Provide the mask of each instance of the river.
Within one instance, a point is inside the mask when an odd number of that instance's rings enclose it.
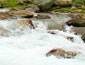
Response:
[[[85,65],[85,45],[83,41],[82,41],[80,36],[72,34],[67,32],[63,32],[61,29],[61,31],[57,29],[53,30],[54,31],[57,33],[53,35],[53,34],[48,33],[47,26],[47,25],[40,20],[36,21],[38,20],[33,20],[34,24],[37,25],[36,29],[31,29],[27,26],[22,28],[24,29],[22,30],[21,31],[22,25],[18,25],[16,21],[16,19],[9,19],[7,20],[1,20],[0,22],[0,26],[5,28],[6,29],[5,33],[3,30],[3,34],[1,33],[3,35],[0,35],[0,65],[69,65],[67,64],[72,65]],[[74,58],[69,59],[65,58],[57,58],[54,56],[47,57],[46,54],[48,52],[52,49],[54,48],[62,48],[66,50],[70,50],[75,51],[81,53],[79,54]],[[66,39],[67,36],[72,36],[74,39],[73,43],[71,40]],[[2,29],[1,31],[4,29],[0,28]]]

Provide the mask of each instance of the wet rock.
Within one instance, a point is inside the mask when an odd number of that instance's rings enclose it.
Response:
[[[58,15],[51,15],[51,19],[49,20],[48,27],[49,30],[56,29],[63,30],[64,28],[65,21],[66,23],[69,19],[70,21],[70,17],[69,17],[66,15],[60,14],[56,14]]]
[[[22,29],[27,27],[35,29],[34,25],[33,24],[32,20],[28,19],[18,19],[17,22],[17,26],[22,28]]]
[[[73,27],[73,29],[72,30],[77,33],[77,34],[82,35],[85,33],[85,27]]]
[[[82,38],[82,39],[85,43],[85,33],[84,33],[81,38]]]
[[[72,20],[70,20],[70,21],[66,22],[67,25],[71,26],[71,25],[75,27],[85,27],[85,23],[84,20],[80,20],[80,21],[79,20],[77,21],[77,19],[72,19]],[[77,21],[77,22],[76,21]],[[79,22],[78,22],[79,21]]]
[[[1,20],[11,18],[13,16],[8,13],[0,13],[0,18]]]
[[[65,51],[64,49],[58,48],[57,49],[53,49],[46,54],[48,56],[52,55],[57,57],[68,58],[74,58],[77,54],[77,52],[71,51]]]
[[[0,36],[3,36],[7,37],[12,33],[3,27],[0,27]]]
[[[28,18],[33,17],[34,13],[28,10],[18,10],[16,11],[11,11],[10,14],[14,16],[23,16],[21,17],[27,16]]]
[[[12,17],[13,16],[9,13],[10,11],[10,9],[6,8],[1,8],[0,11],[0,19],[7,19]]]
[[[67,37],[67,40],[69,40],[73,42],[74,40],[74,38],[72,37]]]
[[[65,23],[68,25],[71,26],[71,25],[77,27],[85,27],[85,15],[84,14],[76,13],[72,13],[68,15],[72,18],[72,19]]]
[[[53,35],[57,33],[53,31],[48,31],[48,33],[53,34]]]
[[[64,6],[72,5],[72,0],[55,0],[55,5]]]
[[[48,30],[55,30],[53,29],[63,30],[64,26],[64,23],[68,21],[68,20],[71,18],[66,15],[60,14],[54,15],[56,14],[45,13],[41,13],[39,14],[46,15],[42,18],[35,18],[37,19],[36,22],[37,20],[43,22],[45,24],[46,24]],[[38,14],[37,13],[37,15],[38,15]]]
[[[75,32],[79,35],[81,35],[82,40],[85,42],[85,27],[74,27],[73,30]]]
[[[76,56],[78,54],[76,52],[72,51],[67,51],[65,55],[65,58],[72,58]]]

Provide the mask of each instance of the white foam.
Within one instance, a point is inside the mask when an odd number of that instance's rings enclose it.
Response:
[[[78,40],[81,37],[78,37],[78,39],[76,37],[76,35],[73,35],[76,39],[75,42],[72,42],[66,39],[65,36],[68,34],[69,37],[70,34],[64,32],[58,30],[58,34],[54,35],[47,33],[46,28],[43,28],[43,30],[42,29],[43,25],[40,29],[40,27],[35,30],[30,30],[26,29],[24,33],[18,36],[17,34],[17,36],[3,37],[0,39],[0,65],[69,65],[67,64],[72,65],[85,65],[85,57],[84,59],[85,53],[85,44],[81,43],[79,44],[79,42],[82,40]],[[62,48],[68,50],[72,50],[77,52],[81,52],[82,53],[75,58],[73,59],[66,59],[62,58],[60,59],[53,56],[47,57],[46,58],[46,53],[52,49],[54,48]],[[78,44],[77,41],[78,41],[79,41]],[[13,33],[15,33],[14,31]],[[71,35],[72,37],[72,33]],[[45,29],[45,32],[44,30]],[[29,31],[31,32],[28,32]]]

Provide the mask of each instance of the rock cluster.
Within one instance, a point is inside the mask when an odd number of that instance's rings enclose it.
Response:
[[[72,0],[20,0],[17,2],[22,3],[29,3],[30,2],[35,4],[39,7],[41,11],[45,11],[52,7],[52,5],[55,5],[53,4],[60,6],[65,6],[72,5]]]

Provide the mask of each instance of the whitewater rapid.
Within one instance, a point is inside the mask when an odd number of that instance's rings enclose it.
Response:
[[[0,21],[0,25],[4,27],[10,31],[11,31],[11,32],[8,37],[5,37],[1,36],[0,39],[0,65],[69,65],[67,64],[72,65],[85,65],[85,45],[83,41],[81,40],[80,36],[76,35],[61,31],[57,30],[53,30],[58,34],[53,34],[55,35],[48,33],[47,27],[46,29],[45,25],[42,22],[38,24],[37,28],[35,30],[31,29],[28,28],[30,27],[25,27],[23,31],[19,31],[20,27],[17,27],[15,21],[16,20],[3,20],[5,21]],[[78,52],[80,52],[80,54],[79,54],[74,58],[70,59],[62,58],[57,58],[54,56],[46,57],[46,53],[50,51],[51,49],[55,49],[53,48],[62,48],[66,50],[70,50]],[[74,42],[71,41],[66,39],[66,36],[71,36],[75,38]]]

